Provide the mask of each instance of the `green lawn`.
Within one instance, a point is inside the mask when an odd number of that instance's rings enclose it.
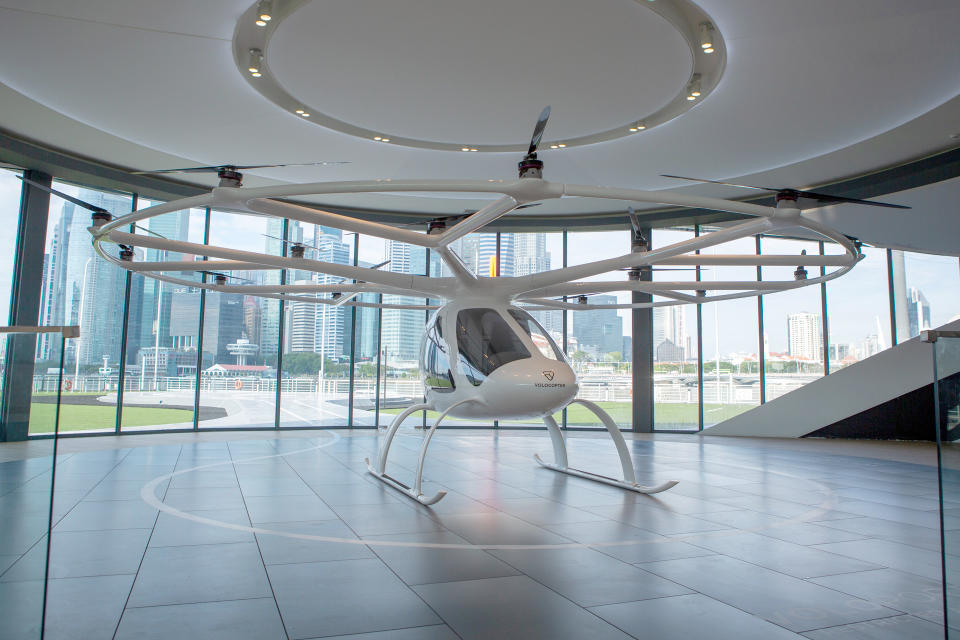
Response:
[[[99,430],[114,430],[116,422],[116,405],[69,405],[63,404],[60,410],[60,431]],[[123,410],[123,427],[134,427],[160,425],[193,421],[193,412],[189,410],[125,406]],[[33,403],[31,407],[30,424],[30,434],[53,432],[56,404]]]
[[[656,403],[655,408],[655,421],[658,428],[696,429],[698,421],[698,409],[696,404],[676,403]],[[726,405],[708,404],[704,406],[704,423],[711,424],[720,422],[752,408],[752,405]],[[584,405],[574,404],[567,409],[567,426],[591,426],[602,427],[602,423]],[[630,402],[597,402],[599,406],[609,413],[616,423],[622,427],[628,426],[632,420],[632,410]],[[527,425],[537,421],[525,420],[523,421],[500,421],[506,425]],[[381,409],[384,414],[399,414],[403,409]],[[428,412],[428,420],[434,419],[440,415],[435,412]],[[489,424],[489,421],[476,421],[480,424]],[[554,416],[560,423],[560,414]]]

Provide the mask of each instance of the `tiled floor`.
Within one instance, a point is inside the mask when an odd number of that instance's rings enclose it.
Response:
[[[47,638],[362,639],[370,640],[655,638],[768,639],[942,638],[937,480],[933,449],[917,445],[706,438],[680,435],[636,437],[630,441],[640,482],[681,481],[673,490],[654,496],[634,494],[536,467],[531,455],[550,452],[545,432],[440,431],[430,446],[424,492],[446,489],[448,496],[432,508],[422,507],[367,475],[363,460],[376,451],[375,431],[184,435],[65,441],[58,466],[47,622]],[[46,545],[44,486],[49,486],[49,460],[30,457],[29,445],[8,448],[0,463],[0,637],[27,637],[36,617]],[[604,434],[568,433],[572,464],[609,475],[618,468],[615,451]],[[390,472],[402,479],[410,476],[422,435],[410,429],[395,441]],[[160,510],[140,496],[145,485],[162,504]]]

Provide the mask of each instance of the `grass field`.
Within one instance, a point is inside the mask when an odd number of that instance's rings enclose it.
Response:
[[[116,422],[116,405],[72,405],[62,404],[60,415],[60,431],[101,430],[114,430]],[[160,425],[193,421],[193,412],[189,410],[125,406],[123,412],[123,427],[134,427]],[[33,403],[31,407],[30,422],[30,433],[49,433],[53,431],[56,405],[45,403]]]
[[[698,422],[698,410],[696,405],[675,403],[656,403],[655,408],[655,421],[658,428],[695,429]],[[749,409],[753,405],[728,405],[706,404],[704,408],[704,419],[707,424],[713,424],[732,417]],[[593,426],[602,427],[602,423],[585,407],[576,403],[567,409],[567,426]],[[622,427],[628,426],[632,420],[632,410],[629,402],[597,402],[599,406],[609,413],[616,423]],[[534,422],[529,420],[500,422],[505,425],[527,425]],[[384,414],[399,414],[403,409],[381,409]],[[440,416],[435,412],[428,412],[428,420]],[[476,421],[480,424],[489,424],[489,421]],[[559,414],[554,417],[560,422]]]

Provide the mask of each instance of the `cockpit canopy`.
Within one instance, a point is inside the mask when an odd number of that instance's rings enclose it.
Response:
[[[456,310],[454,343],[460,372],[473,386],[478,386],[496,369],[511,362],[532,357],[528,344],[533,346],[539,355],[552,360],[565,361],[563,353],[542,326],[528,312],[516,307],[508,307],[506,316],[498,309],[486,307],[476,307]],[[448,312],[442,308],[429,322],[425,332],[422,355],[425,385],[437,391],[453,391],[457,385],[452,372],[448,345],[442,334]],[[524,332],[526,341],[514,329],[515,324]]]

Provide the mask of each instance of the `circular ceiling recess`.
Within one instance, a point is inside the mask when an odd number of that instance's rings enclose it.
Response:
[[[239,71],[256,90],[293,116],[337,131],[386,144],[450,151],[481,152],[525,151],[533,124],[545,105],[553,107],[543,147],[571,147],[636,135],[679,116],[703,101],[721,78],[727,54],[720,33],[705,12],[688,0],[592,0],[579,3],[557,3],[552,0],[487,0],[481,3],[464,0],[260,0],[240,17],[234,35],[234,56]]]

